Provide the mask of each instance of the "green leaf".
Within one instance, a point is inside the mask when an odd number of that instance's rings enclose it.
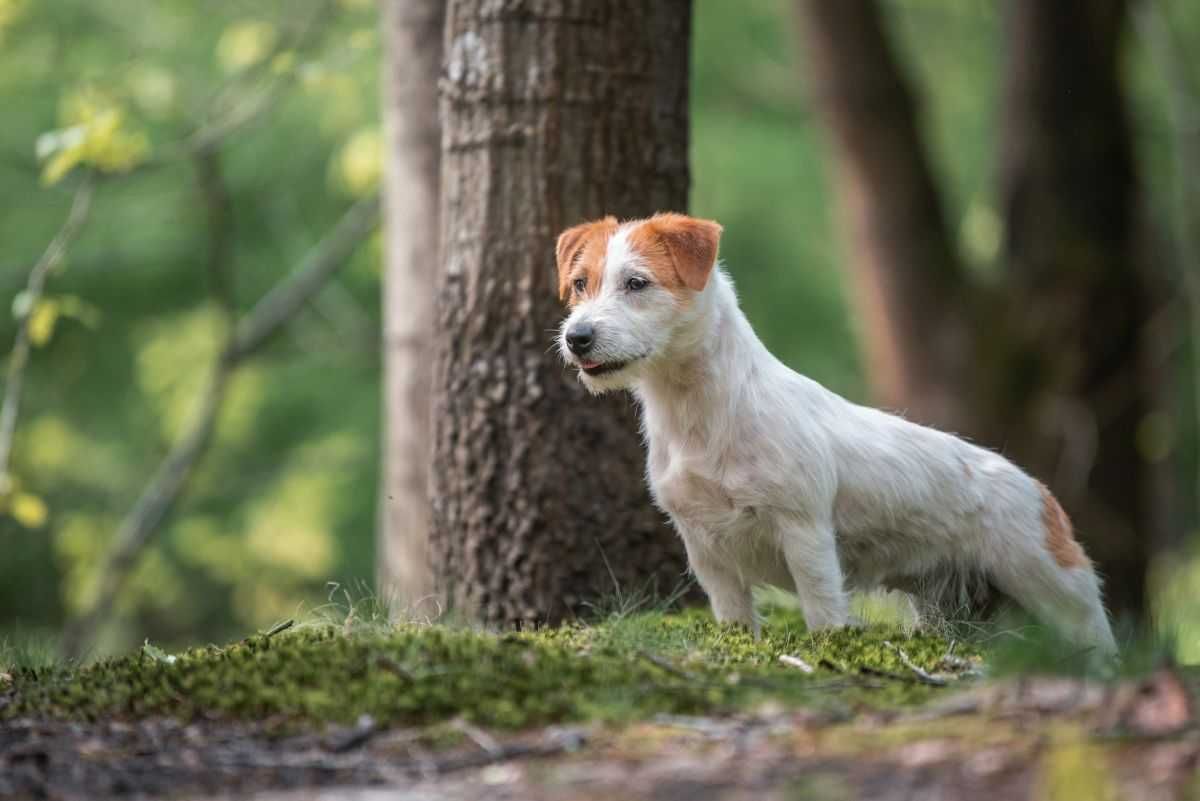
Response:
[[[18,492],[11,497],[9,504],[9,511],[11,515],[19,524],[28,529],[40,528],[44,525],[48,517],[48,508],[42,499],[35,495],[25,492]]]
[[[28,320],[27,328],[30,342],[36,347],[42,347],[48,344],[54,333],[57,321],[60,315],[60,306],[56,301],[44,299],[35,306]]]

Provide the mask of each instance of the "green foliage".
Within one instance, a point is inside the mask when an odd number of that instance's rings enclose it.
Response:
[[[36,308],[29,308],[32,351],[11,469],[16,479],[0,496],[0,634],[15,625],[55,627],[92,592],[101,555],[159,459],[187,421],[215,354],[223,320],[210,295],[208,213],[186,145],[200,132],[229,131],[217,144],[233,217],[233,240],[227,256],[236,310],[243,313],[298,262],[355,197],[375,190],[379,175],[376,8],[373,3],[291,0],[253,3],[150,0],[132,13],[124,0],[58,0],[49,4],[0,0],[0,94],[8,111],[0,137],[0,188],[5,198],[21,198],[0,214],[0,297],[14,298],[65,216],[80,165],[101,173],[89,222]],[[101,641],[101,650],[129,648],[147,635],[160,642],[222,637],[322,602],[326,580],[347,582],[372,575],[378,420],[379,247],[364,250],[291,330],[235,378],[213,444],[174,517],[117,602],[118,622]],[[0,353],[13,341],[16,319],[0,316]]]
[[[461,716],[491,726],[514,727],[568,720],[630,720],[655,714],[714,711],[763,700],[825,705],[850,701],[881,706],[919,701],[938,691],[915,683],[891,643],[902,648],[915,663],[931,669],[948,650],[948,643],[930,635],[910,635],[886,626],[809,635],[795,612],[773,610],[758,641],[744,630],[718,625],[704,612],[670,615],[654,612],[618,617],[594,626],[574,625],[540,631],[499,634],[439,625],[358,628],[347,633],[345,626],[319,623],[280,633],[257,635],[230,646],[199,648],[171,655],[147,642],[139,652],[75,669],[16,665],[1,716],[44,715],[89,719],[101,716],[165,715],[350,722],[365,713],[384,723],[427,723]],[[863,670],[892,676],[878,688],[830,685]],[[816,668],[811,675],[780,663],[782,653],[803,658]]]

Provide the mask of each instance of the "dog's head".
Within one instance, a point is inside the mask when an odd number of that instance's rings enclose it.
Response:
[[[722,227],[715,222],[671,213],[619,224],[613,216],[573,227],[560,234],[556,250],[560,296],[571,310],[561,327],[557,341],[564,360],[579,368],[581,381],[594,393],[628,387],[643,369],[657,359],[667,357],[676,334],[688,320],[697,296],[706,288],[716,260]]]

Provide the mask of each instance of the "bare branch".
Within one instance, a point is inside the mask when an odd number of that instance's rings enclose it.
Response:
[[[311,300],[377,226],[380,207],[378,195],[359,202],[348,211],[329,234],[314,248],[295,272],[271,290],[237,326],[237,331],[227,357],[231,362],[236,363],[252,355],[264,345]]]
[[[64,632],[61,648],[68,657],[77,658],[93,636],[96,625],[106,617],[138,558],[182,492],[195,466],[211,440],[223,398],[229,370],[220,364],[211,378],[200,405],[186,433],[171,450],[123,522],[99,573],[100,585],[90,605],[84,613],[70,622]]]
[[[100,621],[106,617],[138,558],[183,491],[196,465],[211,441],[224,399],[231,367],[224,357],[232,341],[234,308],[231,282],[233,218],[231,199],[223,177],[219,151],[205,150],[195,154],[196,180],[205,207],[209,243],[207,265],[210,295],[225,317],[224,340],[212,365],[210,378],[191,423],[185,433],[174,445],[123,521],[100,569],[95,597],[84,613],[70,622],[63,633],[62,649],[70,657],[78,657]]]
[[[288,52],[301,51],[313,46],[321,33],[329,29],[330,18],[336,11],[336,5],[330,0],[322,0],[308,18],[296,28],[292,35],[283,37],[258,63],[242,72],[219,89],[205,105],[202,119],[212,117],[198,123],[193,131],[174,143],[161,148],[167,155],[155,157],[138,165],[133,172],[145,172],[165,166],[179,160],[205,154],[218,148],[231,136],[260,119],[271,107],[280,94],[293,83],[296,77],[295,70],[273,75],[270,71],[278,56]],[[260,80],[264,74],[268,75],[257,91],[237,98],[237,92]]]
[[[224,397],[227,382],[236,369],[299,313],[375,228],[379,207],[378,198],[370,198],[353,206],[292,274],[276,285],[235,329],[211,368],[212,376],[189,427],[168,454],[122,524],[115,541],[100,572],[100,586],[89,607],[66,628],[62,643],[64,654],[77,658],[93,636],[97,626],[108,614],[140,556],[186,488],[187,482],[211,441]]]
[[[89,173],[84,178],[76,192],[67,218],[41,258],[31,271],[24,294],[25,309],[19,316],[16,338],[10,357],[2,407],[0,407],[0,483],[7,476],[22,394],[25,370],[31,348],[29,325],[32,313],[41,299],[49,276],[59,265],[83,228],[89,214],[94,190],[94,177]]]
[[[231,322],[236,311],[233,279],[232,258],[234,230],[232,200],[224,177],[221,156],[217,150],[204,150],[196,155],[194,159],[198,184],[207,216],[210,244],[207,262],[210,293],[226,316],[227,322]]]

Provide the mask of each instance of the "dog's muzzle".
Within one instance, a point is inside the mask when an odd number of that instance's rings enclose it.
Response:
[[[576,357],[582,357],[590,351],[595,340],[595,331],[592,324],[585,322],[579,322],[574,324],[565,332],[565,339],[569,349]]]

